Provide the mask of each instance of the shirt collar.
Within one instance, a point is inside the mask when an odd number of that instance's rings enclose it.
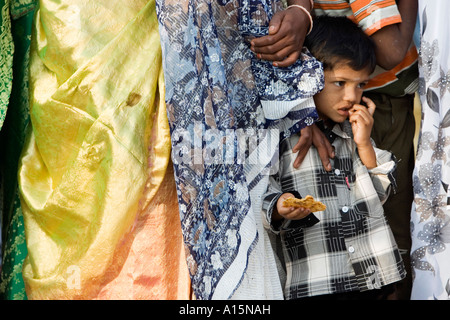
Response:
[[[316,124],[319,128],[325,135],[331,144],[335,140],[337,136],[338,136],[345,139],[352,139],[353,135],[352,132],[351,125],[348,120],[343,121],[345,122],[339,123],[333,123],[329,126],[328,127],[324,124],[323,120],[320,120],[316,122]]]

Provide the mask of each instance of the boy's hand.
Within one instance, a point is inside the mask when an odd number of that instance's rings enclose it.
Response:
[[[277,220],[281,220],[282,218],[290,220],[299,220],[304,218],[308,216],[311,212],[309,209],[303,208],[284,207],[283,205],[283,201],[288,198],[291,197],[296,197],[291,193],[285,193],[280,196],[280,197],[277,202],[276,209],[277,212],[273,212],[272,220],[276,221]]]
[[[375,168],[377,166],[376,155],[370,139],[372,129],[374,121],[373,116],[376,107],[373,101],[368,98],[362,97],[363,101],[367,103],[367,107],[363,106],[364,105],[355,104],[351,111],[349,111],[350,115],[349,120],[351,124],[355,142],[357,146],[359,156],[363,164],[369,169]]]
[[[372,100],[366,97],[362,97],[362,99],[367,105],[367,107],[359,104],[355,104],[349,112],[349,120],[352,126],[353,136],[354,134],[354,140],[358,147],[361,146],[371,145],[370,138],[374,121],[373,116],[376,106]]]

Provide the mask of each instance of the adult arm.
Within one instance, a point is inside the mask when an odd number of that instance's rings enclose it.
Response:
[[[378,65],[387,70],[391,69],[400,63],[403,59],[411,44],[416,22],[418,4],[418,0],[398,0],[397,5],[402,19],[401,23],[394,24],[386,26],[375,32],[371,36],[375,43],[377,61]]]

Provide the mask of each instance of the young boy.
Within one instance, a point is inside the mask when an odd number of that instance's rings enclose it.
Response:
[[[321,299],[377,299],[390,293],[391,285],[405,277],[404,266],[391,231],[384,216],[382,204],[387,198],[391,189],[395,184],[394,174],[396,163],[391,153],[375,148],[370,137],[373,124],[372,116],[376,106],[370,99],[362,97],[363,89],[376,65],[373,41],[349,19],[323,16],[314,19],[314,28],[304,44],[316,58],[324,64],[325,88],[313,97],[321,121],[317,123],[335,149],[335,157],[332,161],[333,169],[329,172],[324,170],[317,151],[313,146],[298,169],[292,167],[297,155],[291,151],[299,138],[298,134],[284,140],[280,143],[280,160],[278,173],[270,177],[270,186],[264,197],[263,211],[270,230],[280,235],[286,270],[285,299],[294,299],[316,296]],[[301,198],[310,195],[328,206],[324,211],[312,213],[308,209],[283,207],[283,200],[289,197]]]

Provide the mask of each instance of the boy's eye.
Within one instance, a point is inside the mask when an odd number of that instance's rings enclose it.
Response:
[[[362,83],[359,83],[358,86],[358,88],[362,89],[363,88],[368,84],[365,82]]]
[[[345,81],[335,81],[334,84],[335,85],[339,87],[344,86],[345,85]]]

